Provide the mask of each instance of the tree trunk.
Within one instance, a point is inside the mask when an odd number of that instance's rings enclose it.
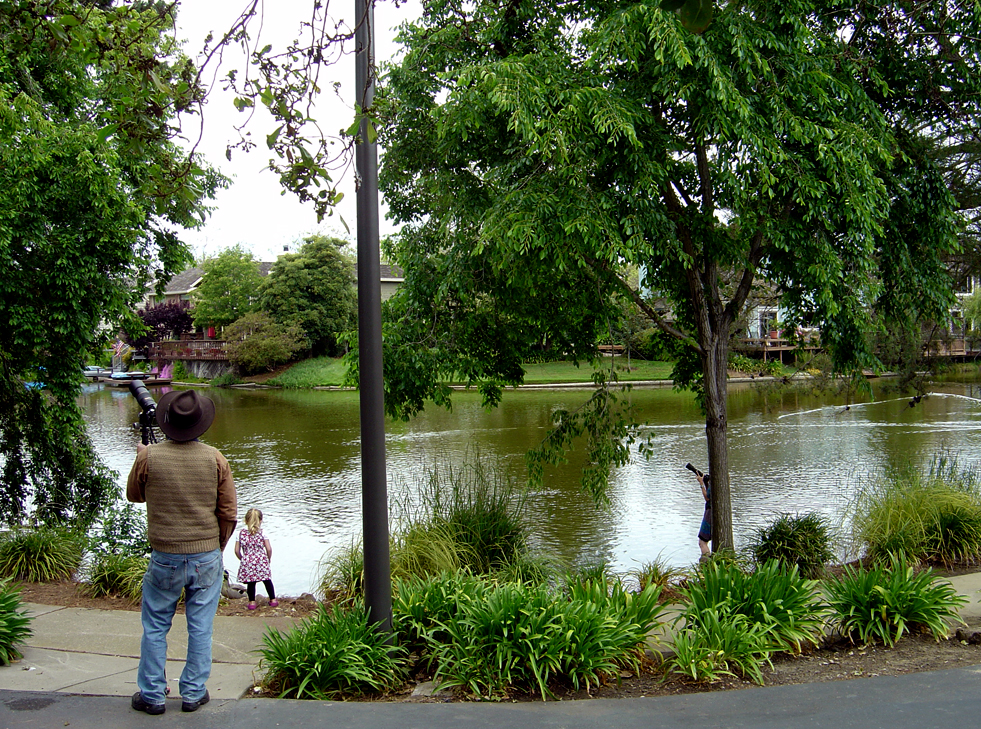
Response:
[[[705,351],[703,360],[705,391],[706,431],[711,482],[712,528],[712,546],[714,551],[721,549],[734,550],[729,475],[727,431],[727,372],[728,330],[715,333]]]

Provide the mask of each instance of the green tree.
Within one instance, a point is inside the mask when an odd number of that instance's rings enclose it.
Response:
[[[202,263],[204,275],[200,285],[193,295],[194,308],[192,314],[195,325],[203,327],[211,326],[224,327],[258,308],[258,293],[262,284],[262,277],[257,263],[250,252],[237,245]]]
[[[280,325],[267,312],[255,311],[244,316],[225,329],[227,359],[243,374],[252,374],[262,371],[270,371],[277,366],[287,362],[304,347],[303,333],[298,324]]]
[[[188,250],[173,231],[178,226],[195,227],[208,209],[203,205],[223,179],[173,142],[180,113],[193,111],[202,97],[193,66],[173,39],[173,6],[121,5],[64,0],[0,2],[0,270],[0,454],[1,467],[0,522],[15,523],[30,517],[44,522],[87,517],[108,498],[113,479],[93,454],[76,401],[80,385],[79,371],[103,321],[115,327],[125,320],[151,280],[165,281],[189,261]],[[45,389],[25,389],[25,380],[40,383]]]
[[[944,319],[953,296],[943,259],[957,247],[954,205],[924,136],[951,137],[977,123],[979,3],[746,2],[717,7],[712,22],[701,36],[685,32],[677,15],[647,3],[475,3],[462,12],[458,5],[435,0],[401,33],[408,52],[388,77],[382,184],[392,216],[405,225],[389,255],[407,271],[386,335],[386,407],[394,415],[409,416],[429,400],[448,402],[444,380],[461,372],[494,403],[502,385],[521,382],[519,358],[545,331],[566,333],[572,356],[588,356],[609,318],[614,295],[634,302],[666,333],[686,345],[674,371],[677,382],[696,391],[705,411],[717,547],[733,546],[728,472],[726,367],[730,335],[758,281],[776,286],[788,324],[817,325],[839,371],[878,365],[868,337],[885,315],[899,320]],[[609,464],[622,462],[633,432],[610,395],[598,393],[585,410],[561,415],[538,460],[555,460],[577,434],[592,434],[593,487]],[[669,305],[666,311],[626,284],[622,271],[633,264],[645,272],[641,288]],[[477,328],[489,320],[498,326],[478,335]]]
[[[356,324],[357,301],[353,262],[343,252],[345,241],[317,235],[306,238],[298,253],[282,255],[278,258],[264,282],[260,299],[262,309],[270,313],[281,324],[299,324],[314,355],[336,354],[338,336]]]

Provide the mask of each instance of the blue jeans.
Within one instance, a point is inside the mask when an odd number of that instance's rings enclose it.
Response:
[[[151,554],[149,566],[143,580],[141,617],[143,629],[137,683],[144,701],[149,704],[163,704],[165,700],[166,676],[167,638],[182,590],[186,590],[185,609],[188,637],[187,655],[179,686],[183,701],[196,701],[203,698],[211,669],[213,621],[221,593],[223,568],[221,550],[209,552],[183,555],[164,553],[154,550]]]

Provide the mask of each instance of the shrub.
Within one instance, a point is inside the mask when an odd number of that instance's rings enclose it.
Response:
[[[528,553],[520,554],[514,559],[493,572],[491,576],[498,582],[522,582],[537,585],[554,585],[559,569],[556,561],[546,556]]]
[[[959,620],[958,608],[967,602],[967,598],[958,594],[951,584],[929,570],[916,573],[903,555],[890,555],[888,567],[876,566],[871,569],[846,567],[841,577],[826,584],[829,604],[833,613],[833,624],[844,634],[865,644],[878,638],[889,648],[914,626],[922,626],[938,640],[947,635],[950,622]]]
[[[415,574],[431,574],[461,567],[476,573],[487,574],[520,560],[527,550],[527,530],[522,517],[526,501],[525,495],[512,479],[484,461],[475,451],[462,466],[440,465],[432,467],[413,491],[419,495],[416,501],[405,498],[398,502],[397,525],[393,542],[393,563],[402,560],[397,552],[404,550],[422,555],[421,570]],[[416,558],[411,554],[405,554],[405,561],[409,565]],[[458,564],[450,564],[453,553]],[[402,570],[402,574],[407,574],[412,570]]]
[[[438,532],[448,535],[456,542],[463,565],[475,572],[485,574],[512,562],[527,550],[527,529],[522,518],[527,498],[512,479],[483,460],[475,451],[462,466],[455,468],[451,465],[431,469],[420,491],[422,503],[417,521],[437,526]]]
[[[834,558],[830,545],[831,541],[829,528],[825,519],[814,512],[802,515],[783,514],[769,524],[757,530],[749,548],[756,564],[761,565],[772,559],[776,559],[786,566],[796,565],[804,576],[810,578],[820,577],[824,570],[824,565]]]
[[[233,385],[241,384],[245,381],[233,371],[228,371],[210,380],[209,384],[214,387],[229,387]]]
[[[22,608],[19,589],[9,584],[9,579],[0,580],[0,665],[6,666],[22,656],[17,647],[22,643],[33,633],[30,627],[31,619],[26,610]]]
[[[31,582],[41,582],[68,579],[76,572],[82,560],[84,539],[79,534],[58,528],[43,527],[35,529],[18,529],[6,535],[0,543],[0,577],[10,577]]]
[[[97,555],[110,554],[120,554],[144,556],[151,552],[151,546],[148,541],[147,524],[144,510],[130,503],[117,502],[104,510],[99,520],[89,531],[87,541],[87,549],[89,553]]]
[[[751,566],[746,559],[730,549],[720,549],[710,553],[707,559],[701,559],[696,567],[696,577],[706,569],[715,566],[727,568],[733,568],[745,573],[751,571]]]
[[[443,686],[459,686],[480,697],[502,696],[512,686],[549,695],[548,685],[555,680],[569,681],[575,688],[590,687],[627,665],[637,669],[641,647],[665,608],[658,601],[660,589],[653,587],[635,595],[616,588],[609,594],[605,583],[587,583],[578,586],[568,599],[563,599],[544,586],[519,583],[492,583],[484,578],[448,577],[433,580],[428,587],[399,591],[399,610],[409,614],[400,620],[401,629],[411,639],[424,641],[431,664],[437,667],[433,678]]]
[[[567,592],[576,586],[590,584],[603,584],[609,586],[620,583],[620,579],[606,562],[580,564],[571,570],[567,571],[564,577]]]
[[[422,652],[430,646],[448,641],[448,636],[444,626],[454,619],[462,603],[482,600],[493,583],[465,572],[458,572],[426,577],[413,576],[395,581],[393,587],[393,626],[400,642],[410,650]],[[430,653],[423,658],[424,664],[428,664],[434,656]]]
[[[686,573],[683,569],[670,567],[664,558],[659,555],[656,559],[642,564],[637,568],[629,572],[628,576],[635,580],[640,591],[651,585],[659,586],[663,589],[678,583],[685,577]]]
[[[826,606],[821,599],[816,581],[802,578],[796,566],[784,567],[777,560],[771,560],[749,575],[734,566],[707,564],[685,589],[688,605],[684,614],[687,625],[700,625],[703,613],[715,609],[723,622],[736,615],[744,615],[751,625],[758,625],[765,629],[773,649],[799,651],[803,643],[815,643],[823,626]]]
[[[631,337],[628,345],[632,353],[636,356],[646,360],[659,361],[672,361],[677,360],[679,345],[675,339],[658,328],[654,327],[644,330]]]
[[[172,376],[173,380],[183,382],[200,382],[202,379],[197,377],[190,372],[184,362],[180,360],[176,360],[173,364]]]
[[[743,355],[730,353],[728,360],[728,367],[733,370],[744,373],[759,376],[779,376],[782,372],[782,367],[780,361],[772,359],[765,361],[756,359]]]
[[[229,362],[245,374],[272,370],[277,366],[287,362],[298,352],[306,347],[306,341],[301,329],[297,324],[283,325],[277,324],[266,312],[254,312],[245,315],[226,328],[224,334],[227,342],[226,349]]]
[[[406,577],[415,575],[424,576],[457,571],[463,563],[473,561],[463,556],[467,550],[465,545],[458,544],[452,532],[443,524],[431,524],[415,523],[394,535],[392,542],[390,565],[392,578]]]
[[[671,670],[700,682],[716,682],[726,675],[735,676],[734,670],[761,685],[763,681],[762,664],[770,662],[770,656],[775,650],[766,627],[753,623],[743,614],[722,616],[715,608],[708,608],[701,615],[698,623],[677,632],[674,637],[673,644],[675,654],[668,664]]]
[[[420,495],[417,504],[405,498],[397,504],[396,526],[390,542],[392,578],[435,575],[462,569],[484,575],[507,569],[518,575],[523,570],[530,576],[536,575],[546,580],[544,563],[534,566],[527,554],[527,530],[521,515],[526,499],[512,481],[486,465],[477,454],[473,454],[468,462],[458,469],[448,466],[433,467],[415,491]],[[360,544],[329,554],[322,560],[318,591],[323,599],[347,600],[361,593],[363,586],[363,565]]]
[[[927,473],[909,463],[880,474],[862,486],[849,508],[852,518],[853,540],[856,546],[874,560],[885,563],[890,554],[903,552],[911,559],[946,564],[981,560],[981,497],[975,472],[958,470],[955,461],[938,456]]]
[[[386,633],[369,624],[363,606],[359,605],[347,610],[338,607],[328,608],[321,605],[315,615],[285,633],[271,627],[264,635],[258,651],[262,657],[260,667],[267,669],[262,683],[281,698],[314,699],[331,699],[347,694],[359,694],[390,689],[403,680],[404,672],[401,663],[405,653],[399,646],[388,645]]]
[[[361,542],[357,540],[350,545],[325,554],[320,563],[317,593],[321,600],[342,603],[352,602],[364,592],[364,572],[363,549]]]
[[[142,593],[142,581],[148,567],[149,557],[132,554],[109,554],[99,554],[93,563],[85,590],[93,597],[112,595],[118,595],[135,602],[140,600]]]

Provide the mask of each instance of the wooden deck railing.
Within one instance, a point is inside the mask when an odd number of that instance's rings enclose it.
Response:
[[[225,351],[226,342],[217,340],[190,340],[186,341],[163,341],[151,345],[148,358],[156,360],[200,360],[227,361],[228,357]]]

